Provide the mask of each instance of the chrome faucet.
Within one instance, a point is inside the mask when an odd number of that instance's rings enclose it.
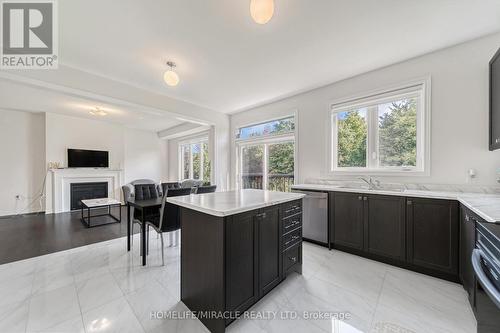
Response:
[[[358,178],[368,184],[370,190],[375,190],[380,188],[380,181],[378,180],[376,180],[371,177],[367,178],[369,179],[362,177],[360,177]]]

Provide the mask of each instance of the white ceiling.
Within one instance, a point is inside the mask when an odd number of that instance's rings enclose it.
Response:
[[[60,42],[60,59],[61,63],[222,112],[237,111],[307,90],[500,30],[500,0],[275,0],[275,17],[265,26],[254,24],[249,15],[249,0],[72,0],[59,2]],[[166,86],[162,79],[166,59],[176,61],[181,83],[175,88]]]
[[[73,96],[59,92],[47,90],[7,81],[0,80],[0,109],[15,111],[42,112],[47,112],[98,120],[120,124],[130,128],[134,128],[157,132],[183,123],[185,121],[177,119],[173,116],[162,112],[155,112],[128,105],[120,105],[98,101],[94,99]],[[97,106],[108,113],[105,117],[91,115],[89,112]]]

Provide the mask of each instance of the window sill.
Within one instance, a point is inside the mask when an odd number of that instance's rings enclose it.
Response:
[[[383,176],[404,177],[408,176],[413,177],[423,177],[430,176],[430,171],[418,170],[395,170],[373,169],[347,169],[343,170],[339,169],[334,169],[329,172],[330,175],[335,176]]]

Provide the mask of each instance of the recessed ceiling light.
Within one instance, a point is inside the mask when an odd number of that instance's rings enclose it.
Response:
[[[274,12],[274,0],[250,0],[250,12],[253,19],[256,23],[261,24],[265,24],[270,21],[273,16]]]
[[[168,60],[167,65],[171,68],[165,72],[164,75],[164,80],[168,86],[177,86],[179,82],[179,77],[177,73],[173,70],[176,66],[175,62],[169,61]]]
[[[92,115],[97,116],[106,116],[107,114],[108,113],[102,110],[98,107],[95,107],[95,109],[88,112]]]

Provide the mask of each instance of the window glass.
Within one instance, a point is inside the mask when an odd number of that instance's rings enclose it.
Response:
[[[242,170],[241,176],[242,180],[242,188],[245,189],[249,188],[258,189],[263,189],[264,163],[264,145],[255,145],[251,146],[247,146],[242,148],[241,156]]]
[[[332,171],[361,172],[371,171],[380,172],[405,172],[409,171],[426,172],[425,147],[429,145],[425,134],[429,131],[425,120],[427,116],[424,103],[425,83],[414,86],[341,104],[338,108],[332,107],[332,148],[331,153]]]
[[[378,105],[379,162],[381,167],[399,167],[404,166],[416,167],[417,151],[417,98],[409,98]]]
[[[236,139],[246,139],[258,137],[262,137],[289,133],[295,130],[294,116],[289,118],[282,119],[280,120],[276,120],[264,123],[241,128],[238,131],[236,135]]]
[[[367,122],[367,109],[358,109],[360,110],[355,110],[337,113],[337,125],[338,127],[337,136],[338,147],[337,154],[338,167],[366,167],[367,147],[367,135],[368,131]]]
[[[188,145],[186,145],[182,147],[183,163],[183,179],[189,179],[190,177],[190,146]]]
[[[180,147],[180,159],[182,164],[181,167],[181,180],[188,179],[198,179],[203,180],[205,184],[210,184],[211,166],[208,141],[205,139],[200,141],[191,143],[183,144]]]
[[[196,179],[200,179],[201,173],[201,144],[197,143],[199,144],[194,144],[191,146],[193,158],[193,178]]]
[[[268,149],[269,160],[268,165],[268,176],[267,189],[277,191],[283,191],[287,192],[291,190],[291,187],[294,183],[294,142],[283,142],[285,143],[269,144]]]
[[[203,144],[202,142],[203,158],[204,156],[203,165],[203,179],[205,183],[210,183],[211,167],[211,163],[209,155],[208,143],[204,142]]]

